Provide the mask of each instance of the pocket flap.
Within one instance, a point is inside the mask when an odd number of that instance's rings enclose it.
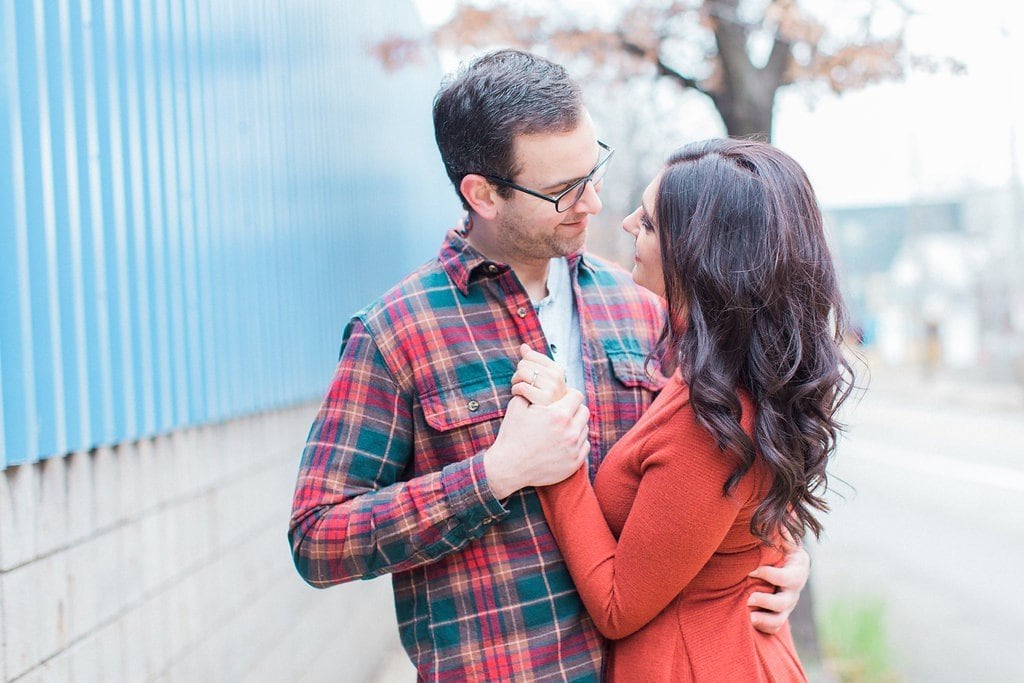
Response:
[[[511,382],[512,372],[507,375],[493,378],[485,377],[455,386],[443,386],[424,394],[420,398],[427,424],[435,430],[446,431],[468,425],[502,417],[511,397]]]
[[[643,387],[652,391],[656,391],[660,389],[663,382],[658,373],[658,364],[655,360],[648,364],[646,354],[638,351],[628,350],[622,348],[607,352],[614,376],[626,386],[635,387]]]

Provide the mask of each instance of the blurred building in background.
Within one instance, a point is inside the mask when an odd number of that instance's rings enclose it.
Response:
[[[436,63],[424,62],[396,73],[385,73],[369,49],[387,33],[423,31],[411,1],[364,5],[309,0],[279,4],[206,1],[76,3],[0,2],[0,680],[311,680],[364,679],[397,640],[388,581],[316,593],[302,583],[291,564],[286,532],[298,460],[313,413],[332,372],[348,316],[434,251],[459,211],[432,141],[430,105],[441,75]]]
[[[977,191],[939,202],[826,210],[826,219],[840,262],[841,275],[851,314],[851,321],[877,361],[889,366],[919,368],[926,376],[941,371],[969,371],[992,379],[1014,377],[1024,383],[1024,340],[1024,280],[1021,276],[1022,251],[1018,236],[1024,231],[1018,189]]]

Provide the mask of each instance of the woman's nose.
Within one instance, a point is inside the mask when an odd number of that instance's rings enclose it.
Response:
[[[639,229],[638,220],[638,210],[629,215],[623,220],[622,227],[624,231],[635,237],[638,233]]]

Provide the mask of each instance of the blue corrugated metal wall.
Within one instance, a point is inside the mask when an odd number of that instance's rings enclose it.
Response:
[[[346,318],[416,263],[430,256],[459,212],[433,144],[429,110],[441,73],[433,63],[388,74],[373,60],[367,47],[393,33],[415,34],[422,29],[410,1],[371,3],[225,0],[0,0],[0,467],[279,407],[317,397],[327,385]]]

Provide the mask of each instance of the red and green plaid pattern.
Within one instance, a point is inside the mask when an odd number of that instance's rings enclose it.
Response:
[[[520,491],[502,502],[492,496],[485,477],[481,453],[493,443],[507,402],[520,343],[547,349],[539,322],[525,290],[508,266],[486,260],[452,230],[439,254],[354,318],[347,327],[335,376],[310,432],[298,476],[289,536],[297,569],[308,582],[319,587],[392,573],[401,638],[423,681],[599,680],[603,642],[581,604],[532,488]],[[633,284],[627,273],[589,255],[570,258],[584,341],[583,353],[592,444],[591,475],[609,447],[638,420],[660,385],[645,373],[645,359],[661,328],[663,313],[656,299]]]

